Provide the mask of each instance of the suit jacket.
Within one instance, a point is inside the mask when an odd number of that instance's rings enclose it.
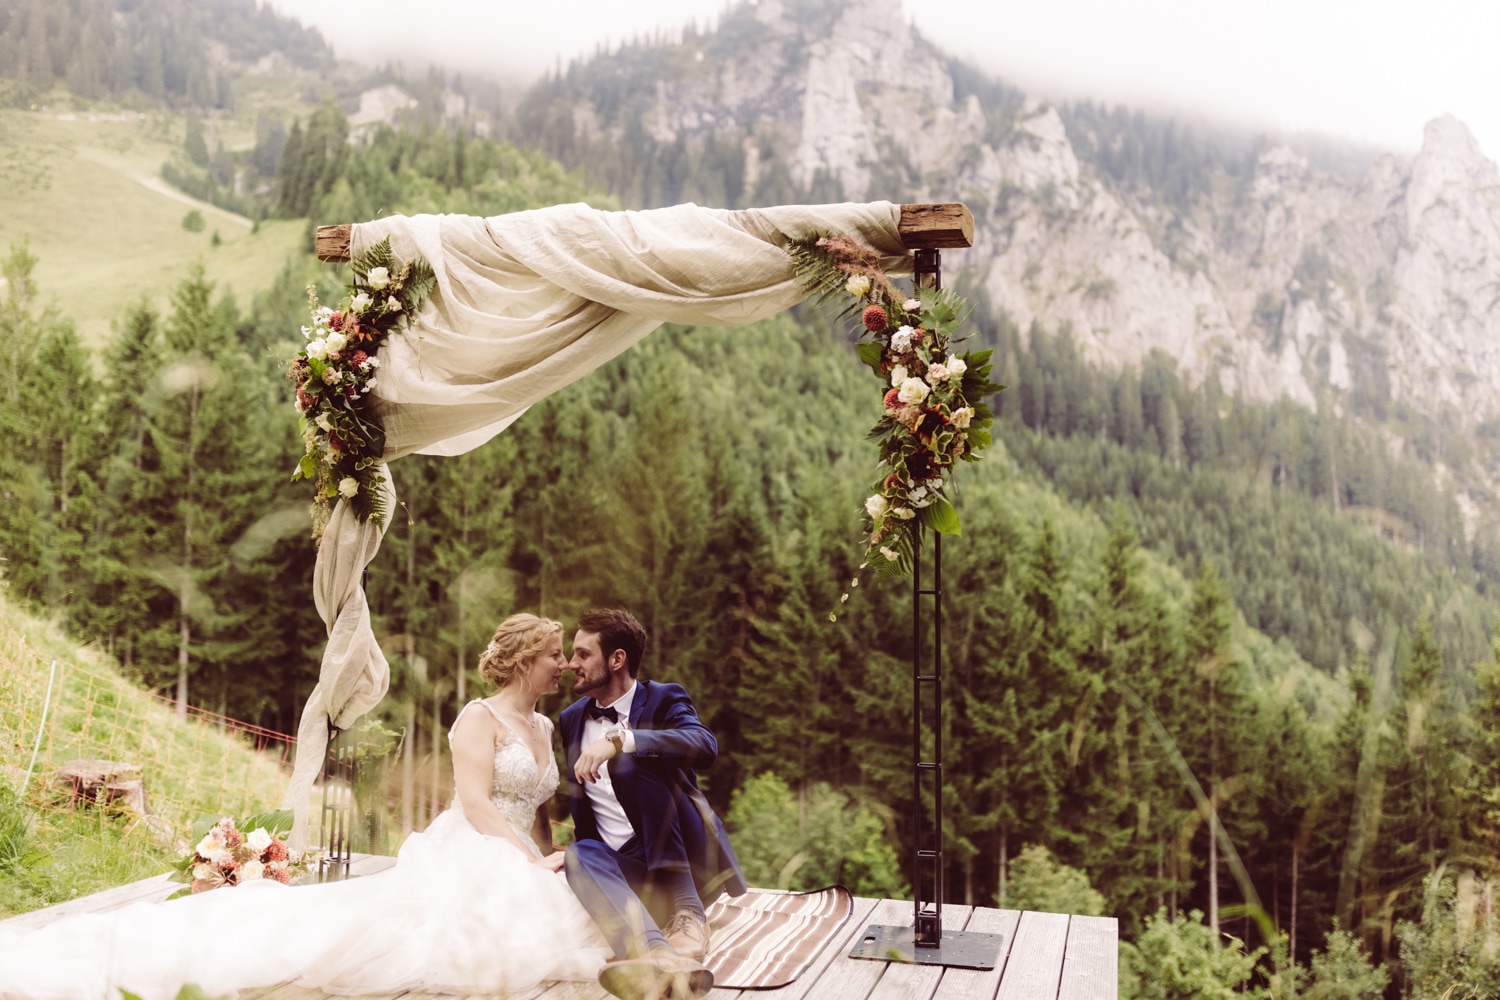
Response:
[[[737,896],[747,889],[723,825],[697,786],[696,770],[710,766],[717,757],[717,743],[711,731],[701,722],[684,687],[673,683],[638,680],[628,720],[635,739],[635,753],[618,755],[608,764],[613,790],[647,853],[648,865],[659,862],[666,866],[687,862],[704,901],[709,902],[724,891]],[[561,713],[560,726],[566,755],[570,810],[575,828],[575,839],[601,839],[592,807],[583,785],[574,779],[574,767],[580,754],[588,697],[580,698]]]

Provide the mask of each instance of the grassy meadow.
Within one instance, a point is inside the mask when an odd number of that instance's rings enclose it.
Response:
[[[110,340],[112,322],[143,296],[160,309],[166,307],[169,294],[192,265],[201,261],[209,279],[246,306],[255,292],[267,287],[290,255],[302,248],[308,225],[304,220],[268,220],[257,226],[245,218],[175,191],[160,178],[161,165],[182,142],[181,117],[163,113],[0,111],[0,251],[26,241],[39,262],[34,275],[43,298],[74,322],[83,341],[96,349]],[[195,209],[203,216],[203,230],[194,233],[182,227],[185,214]]]
[[[280,806],[288,775],[273,757],[256,752],[249,742],[201,721],[178,722],[172,709],[120,674],[110,657],[69,640],[56,625],[26,612],[0,595],[0,777],[0,836],[9,823],[27,822],[25,849],[10,848],[0,860],[0,918],[160,873],[186,849],[193,821],[205,814],[244,816]],[[141,765],[151,818],[148,822],[122,810],[76,806],[47,779],[57,767],[77,759],[105,759]],[[57,666],[49,701],[47,693],[54,660]],[[28,784],[25,776],[35,754],[35,767]]]

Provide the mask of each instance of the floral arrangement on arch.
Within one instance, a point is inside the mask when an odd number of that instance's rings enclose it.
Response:
[[[431,267],[420,257],[406,262],[394,256],[388,238],[351,260],[351,288],[337,309],[319,305],[314,286],[308,286],[311,323],[300,329],[306,343],[292,362],[287,376],[296,386],[296,404],[306,451],[291,475],[292,480],[314,480],[316,501],[324,512],[318,526],[325,522],[330,501],[345,498],[360,521],[385,519],[384,478],[377,471],[385,447],[385,432],[368,394],[377,387],[378,351],[388,335],[409,320],[436,281]]]
[[[195,847],[175,865],[171,878],[176,881],[189,883],[191,887],[180,891],[175,895],[194,894],[223,886],[233,886],[264,879],[287,884],[294,878],[306,873],[318,857],[317,852],[294,853],[279,837],[291,828],[292,812],[284,810],[248,818],[238,825],[232,818],[200,821],[193,833],[199,838]],[[241,827],[251,828],[249,834],[241,833]]]
[[[870,566],[885,577],[905,576],[911,569],[916,533],[923,526],[940,533],[960,534],[960,520],[947,495],[958,461],[975,461],[991,441],[992,412],[983,400],[1006,388],[991,381],[991,350],[957,352],[954,335],[967,310],[963,299],[947,290],[922,288],[906,296],[890,282],[875,251],[847,237],[825,237],[790,243],[787,250],[806,291],[826,301],[843,300],[842,314],[859,317],[858,356],[880,379],[882,416],[870,434],[879,440],[881,474],[863,507],[867,546],[861,569]]]

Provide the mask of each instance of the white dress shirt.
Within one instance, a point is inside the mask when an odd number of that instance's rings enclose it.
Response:
[[[593,810],[600,836],[612,849],[619,851],[636,833],[617,798],[609,774],[609,763],[601,766],[601,775],[598,781],[586,783],[585,790]],[[638,686],[633,681],[630,688],[612,704],[603,707],[612,707],[618,712],[621,726],[625,727],[622,753],[634,752],[635,746],[634,733],[628,728],[630,709]],[[584,748],[604,738],[605,732],[615,724],[603,719],[596,719],[586,714],[581,736]]]

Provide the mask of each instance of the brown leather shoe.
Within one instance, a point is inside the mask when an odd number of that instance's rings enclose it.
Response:
[[[668,944],[679,954],[701,962],[707,954],[709,943],[709,932],[706,920],[690,910],[683,909],[675,913],[666,931],[665,938]]]
[[[657,949],[644,958],[611,961],[605,965],[598,977],[600,985],[614,996],[626,1000],[691,1000],[706,994],[713,989],[713,974],[698,962],[667,949]]]

